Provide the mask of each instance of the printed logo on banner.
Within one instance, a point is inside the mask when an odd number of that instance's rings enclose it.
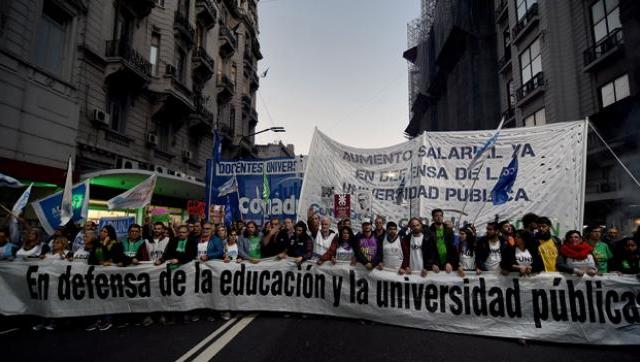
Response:
[[[334,194],[334,216],[337,218],[350,218],[351,212],[351,195],[347,194]]]
[[[371,211],[371,195],[370,191],[359,191],[355,193],[356,203],[356,208],[358,213],[366,215],[369,215]]]

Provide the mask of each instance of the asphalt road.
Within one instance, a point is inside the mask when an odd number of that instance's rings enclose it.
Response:
[[[581,361],[637,361],[640,354],[640,346],[602,347],[532,342],[523,345],[516,340],[451,334],[360,322],[353,320],[310,316],[304,319],[299,316],[287,318],[280,314],[261,313],[239,316],[228,322],[217,320],[167,326],[154,325],[149,327],[133,326],[121,329],[114,328],[105,332],[84,332],[85,321],[73,320],[54,331],[32,331],[25,321],[3,320],[0,338],[0,347],[3,351],[3,360],[12,361],[63,361],[145,361],[172,361],[180,359],[184,361],[216,360],[223,361],[237,360],[262,361],[317,360],[346,361],[360,360],[375,361],[389,360],[400,361],[448,360],[534,361],[560,360]],[[12,331],[18,325],[26,326]]]

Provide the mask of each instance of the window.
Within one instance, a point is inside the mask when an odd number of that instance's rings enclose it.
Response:
[[[511,41],[510,32],[509,28],[506,28],[503,32],[503,43],[505,57],[510,51]]]
[[[230,131],[232,135],[235,135],[235,109],[231,109],[230,112],[230,118],[229,123]]]
[[[601,102],[603,108],[608,106],[630,95],[629,83],[627,74],[622,75],[624,76],[619,77],[613,81],[604,85],[600,88]]]
[[[531,45],[520,54],[520,64],[522,83],[523,85],[530,80],[534,76],[542,71],[541,59],[540,46],[540,41],[538,37]]]
[[[184,84],[185,82],[186,84],[186,55],[185,51],[180,48],[176,47],[175,61],[176,65],[176,76],[177,80]]]
[[[516,99],[516,98],[514,90],[513,80],[512,79],[507,82],[507,95],[509,108],[511,108],[515,107]]]
[[[179,0],[178,3],[178,8],[177,6],[178,12],[180,12],[186,18],[188,19],[189,13],[189,0]]]
[[[594,42],[597,43],[615,30],[621,27],[620,21],[618,0],[599,0],[591,6],[591,14],[593,30]]]
[[[526,127],[530,127],[542,125],[546,124],[545,110],[546,109],[542,108],[530,115],[524,119],[524,126]]]
[[[35,54],[35,61],[39,66],[56,75],[61,76],[63,72],[63,63],[65,59],[65,40],[67,33],[67,28],[70,21],[70,16],[48,1],[45,1],[43,6],[42,15],[37,30]]]
[[[189,149],[191,152],[191,158],[192,162],[195,162],[198,158],[201,142],[202,137],[191,137],[189,141]]]
[[[128,104],[128,96],[125,94],[121,94],[113,92],[108,95],[107,108],[111,118],[111,130],[120,133],[125,133],[125,128],[127,112]]]
[[[157,124],[156,130],[158,138],[158,148],[163,151],[169,151],[171,144],[171,122],[163,122]]]
[[[149,59],[152,66],[152,74],[156,77],[159,73],[159,60],[160,38],[160,34],[153,34],[151,39],[151,43]]]
[[[516,0],[516,6],[517,18],[519,22],[526,14],[526,13],[533,5],[537,3],[537,0]]]
[[[196,43],[199,47],[206,48],[206,41],[207,31],[199,22],[196,27]]]

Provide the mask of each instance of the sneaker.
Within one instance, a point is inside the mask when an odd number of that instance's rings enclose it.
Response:
[[[33,331],[39,331],[43,329],[44,327],[45,326],[41,323],[34,325],[32,328]]]
[[[99,328],[99,326],[100,322],[98,321],[94,323],[85,328],[85,331],[93,331]]]
[[[142,324],[145,328],[146,327],[153,325],[153,319],[149,316],[146,316],[142,322]]]
[[[117,328],[125,328],[129,326],[129,322],[123,321],[125,322],[122,322],[118,323]]]
[[[44,327],[45,329],[49,331],[51,331],[55,330],[56,326],[55,327],[55,322],[50,322],[45,326]]]
[[[191,318],[191,322],[198,322],[200,320],[200,316],[197,314],[193,315]]]
[[[222,312],[221,314],[221,318],[225,321],[226,321],[230,320],[231,316],[230,312],[226,311],[228,312]]]
[[[209,315],[208,317],[207,315],[207,321],[212,322],[216,321],[215,320],[215,317],[213,315]]]
[[[113,324],[111,322],[107,321],[106,321],[102,323],[98,326],[98,329],[101,331],[106,331],[112,328]]]

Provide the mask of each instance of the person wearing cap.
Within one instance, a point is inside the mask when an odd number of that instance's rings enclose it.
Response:
[[[365,218],[362,222],[362,232],[356,235],[354,254],[357,261],[363,265],[369,270],[371,270],[379,264],[382,258],[382,249],[381,244],[372,231],[372,224],[370,218]]]

